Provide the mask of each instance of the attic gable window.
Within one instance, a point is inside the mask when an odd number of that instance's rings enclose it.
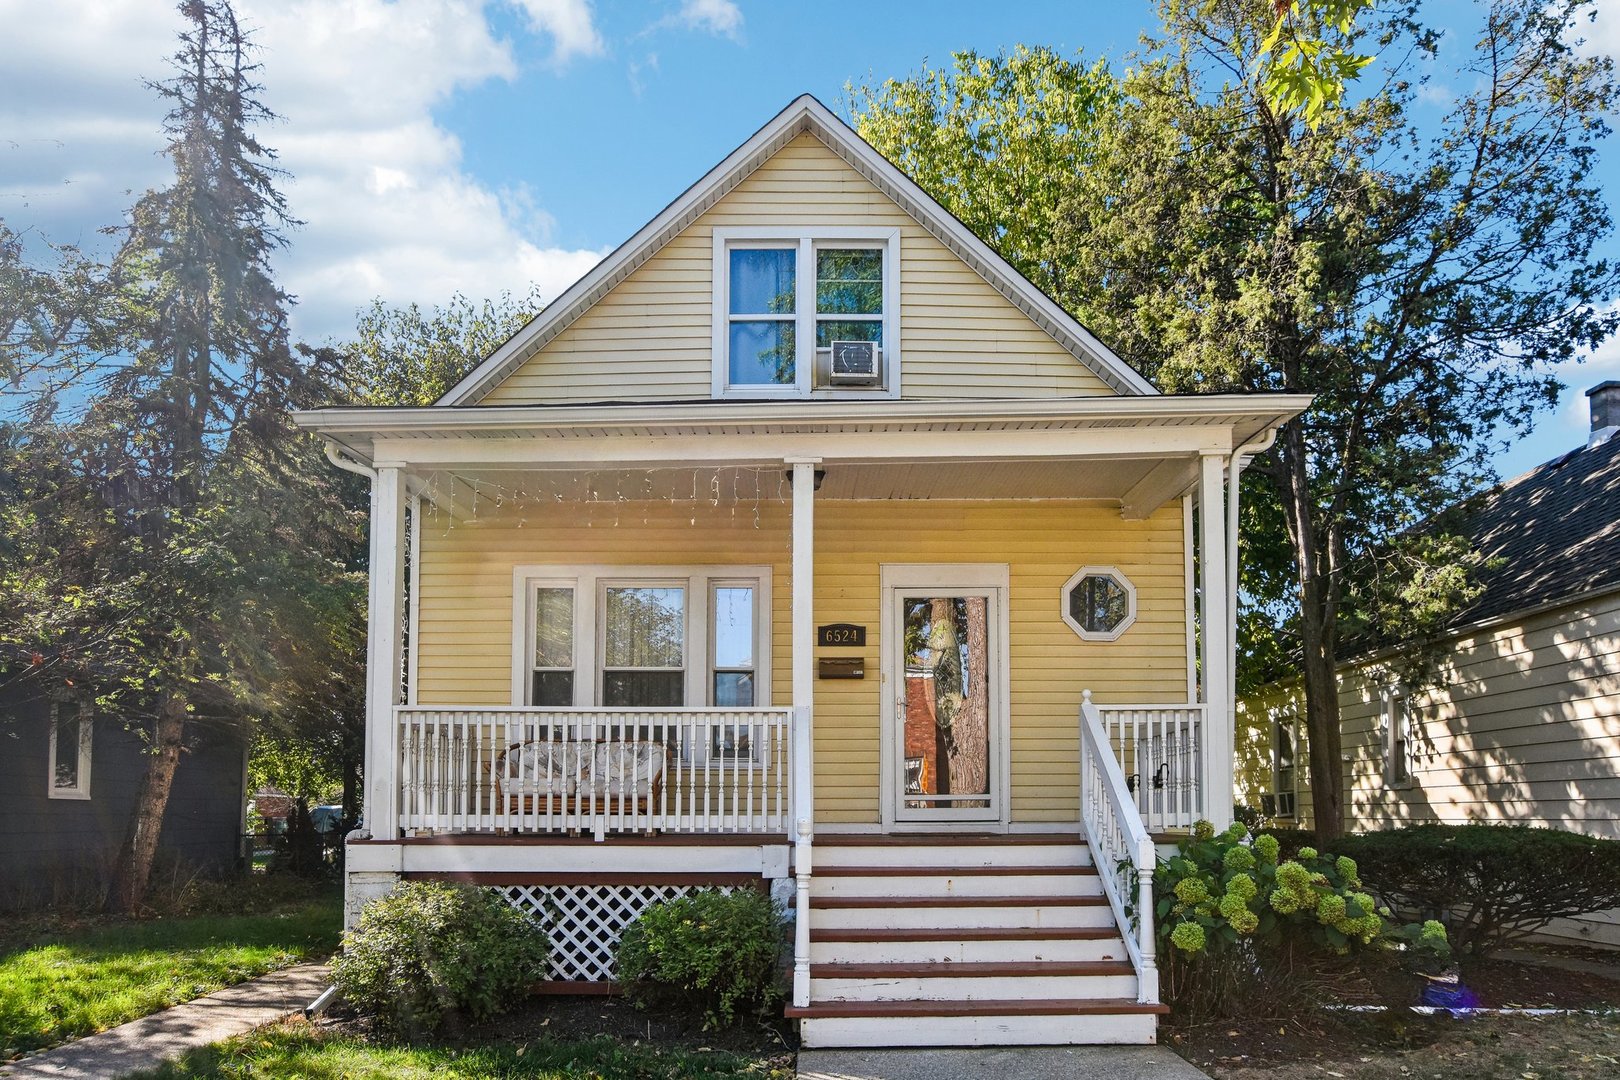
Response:
[[[715,397],[898,397],[898,305],[899,229],[784,228],[780,229],[718,228],[714,230],[714,357],[713,390]],[[875,372],[865,382],[831,378],[834,342],[870,342],[874,346]]]

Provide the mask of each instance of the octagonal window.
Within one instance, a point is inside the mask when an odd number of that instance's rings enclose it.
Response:
[[[1124,575],[1112,567],[1084,567],[1069,579],[1062,591],[1062,617],[1083,640],[1113,640],[1120,636],[1134,621],[1136,614],[1136,600],[1135,589]]]

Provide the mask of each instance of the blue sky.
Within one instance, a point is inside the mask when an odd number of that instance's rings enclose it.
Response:
[[[277,269],[300,301],[294,329],[309,339],[343,335],[367,300],[439,302],[458,289],[475,298],[534,284],[553,297],[800,92],[813,93],[842,113],[846,82],[899,76],[965,47],[989,53],[1023,41],[1119,59],[1155,21],[1147,2],[826,2],[799,4],[729,0],[237,0],[244,22],[258,29],[267,103],[285,119],[264,133],[291,174],[284,187],[301,226]],[[8,57],[0,69],[0,218],[37,236],[96,246],[96,227],[117,220],[132,191],[164,181],[158,103],[140,79],[162,76],[178,19],[166,0],[0,0]],[[1532,435],[1498,457],[1501,472],[1511,475],[1581,442],[1587,421],[1581,391],[1602,377],[1620,377],[1619,345],[1563,375],[1572,388]],[[1431,19],[1461,26],[1476,9],[1471,0],[1429,0]],[[1605,52],[1620,52],[1620,17],[1592,32]],[[1615,143],[1603,174],[1620,191],[1620,143]],[[1439,92],[1455,74],[1442,61],[1433,74]]]

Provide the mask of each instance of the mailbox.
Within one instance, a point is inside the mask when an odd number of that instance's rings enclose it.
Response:
[[[864,679],[864,658],[819,658],[819,678],[824,679]]]

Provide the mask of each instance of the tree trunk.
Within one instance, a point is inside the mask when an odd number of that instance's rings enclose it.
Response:
[[[161,832],[162,823],[182,750],[185,727],[185,701],[178,696],[169,696],[159,713],[154,730],[154,751],[149,755],[146,771],[142,778],[130,827],[118,859],[108,900],[109,909],[123,914],[137,911],[146,894]]]
[[[1343,833],[1344,801],[1342,758],[1342,733],[1338,701],[1336,666],[1321,626],[1320,614],[1308,601],[1302,609],[1302,672],[1305,691],[1305,713],[1312,795],[1313,827],[1321,839],[1332,839]],[[1307,594],[1321,590],[1307,586]]]
[[[1279,466],[1273,477],[1282,500],[1285,520],[1294,554],[1299,585],[1301,649],[1314,830],[1328,840],[1343,832],[1344,812],[1341,727],[1335,659],[1338,588],[1335,582],[1335,543],[1331,530],[1324,537],[1314,520],[1304,435],[1297,424],[1289,424],[1277,443]]]
[[[965,694],[952,741],[951,767],[953,790],[966,794],[988,793],[988,757],[987,604],[983,597],[966,598],[967,648],[967,665]]]

